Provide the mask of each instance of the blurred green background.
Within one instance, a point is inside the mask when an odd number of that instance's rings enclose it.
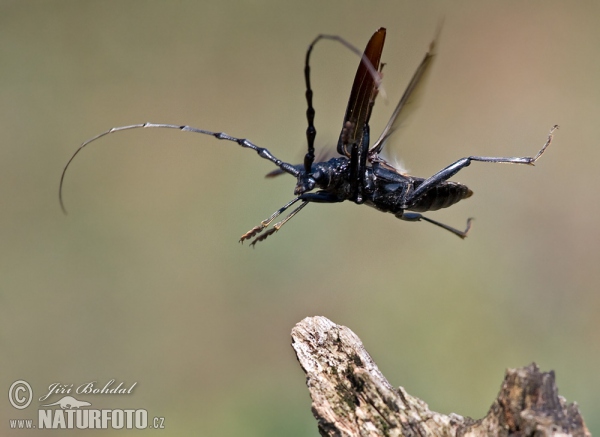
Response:
[[[560,394],[578,403],[592,432],[600,433],[599,171],[600,59],[600,3],[593,1],[259,1],[4,1],[0,5],[0,343],[2,352],[0,388],[5,394],[13,380],[26,379],[39,398],[49,384],[115,380],[138,384],[130,397],[80,396],[100,408],[135,407],[166,418],[166,429],[149,434],[192,436],[317,436],[304,379],[289,343],[292,326],[306,316],[322,315],[357,332],[389,381],[424,399],[433,410],[482,418],[498,392],[505,368],[537,362],[543,370],[555,369]],[[536,167],[474,164],[454,178],[474,189],[475,197],[430,217],[460,228],[470,215],[477,219],[465,242],[427,223],[406,223],[372,209],[351,204],[309,206],[277,234],[254,249],[238,244],[238,237],[293,197],[294,180],[286,175],[271,181],[262,177],[274,167],[248,150],[204,136],[165,130],[130,131],[106,137],[81,153],[68,173],[64,193],[69,215],[61,214],[56,193],[63,165],[81,142],[110,127],[147,121],[186,124],[248,138],[284,160],[299,163],[306,149],[303,62],[307,45],[319,33],[340,34],[362,49],[375,28],[387,26],[384,85],[389,101],[380,100],[375,109],[371,132],[380,133],[441,20],[445,20],[437,58],[421,106],[390,145],[390,152],[416,175],[427,177],[460,157],[471,155],[525,156],[537,152],[553,123],[561,124],[554,143]],[[335,145],[358,58],[333,42],[323,42],[314,51],[313,68],[318,149]],[[28,435],[8,429],[8,418],[36,418],[38,401],[22,412],[12,408],[4,394],[1,406],[0,435]],[[128,435],[125,429],[104,434]]]

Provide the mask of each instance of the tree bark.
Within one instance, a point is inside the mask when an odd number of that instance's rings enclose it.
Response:
[[[455,414],[444,415],[430,410],[425,402],[407,393],[402,387],[394,388],[381,373],[357,336],[349,328],[337,325],[324,317],[309,317],[297,324],[292,331],[292,345],[296,352],[299,362],[307,376],[307,383],[312,399],[312,408],[321,436],[547,436],[591,436],[575,403],[569,404],[557,392],[554,372],[541,372],[535,363],[522,368],[507,370],[499,393],[485,418],[475,420]]]

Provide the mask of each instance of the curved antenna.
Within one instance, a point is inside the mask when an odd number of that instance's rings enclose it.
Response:
[[[385,100],[385,92],[381,84],[381,75],[371,61],[367,52],[363,52],[343,38],[337,35],[324,34],[320,34],[310,44],[305,57],[305,67],[304,71],[306,88],[307,111],[306,112],[308,125],[306,133],[308,146],[308,151],[304,159],[304,168],[307,174],[310,172],[312,164],[315,159],[315,154],[314,143],[316,135],[316,130],[314,123],[315,112],[312,101],[313,93],[311,86],[310,73],[310,58],[313,48],[320,40],[325,39],[332,40],[340,43],[361,58],[361,62],[359,69],[362,67],[366,69],[366,73],[372,78],[375,88],[377,88]],[[375,32],[374,36],[383,34],[385,37],[385,29],[381,28]]]
[[[185,125],[160,124],[147,122],[149,123],[144,123],[118,127],[114,127],[82,143],[70,158],[65,166],[61,175],[59,187],[59,200],[62,211],[67,214],[63,198],[62,191],[67,170],[74,159],[80,152],[84,148],[89,144],[109,134],[126,130],[141,128],[166,128],[203,134],[213,136],[218,139],[235,142],[242,147],[251,149],[257,152],[260,157],[273,163],[283,171],[297,177],[301,174],[299,169],[292,165],[282,161],[273,156],[266,148],[259,147],[246,139],[236,138],[222,132],[214,132]]]
[[[382,77],[380,73],[377,69],[371,62],[367,54],[363,52],[355,46],[343,38],[337,35],[325,34],[319,34],[309,46],[306,57],[306,63],[307,65],[313,48],[319,40],[326,39],[336,41],[340,43],[355,54],[361,58],[361,62],[367,69],[370,75],[375,82],[376,89],[377,87],[385,100],[386,95],[381,85]],[[380,28],[374,34],[385,34],[385,28]]]

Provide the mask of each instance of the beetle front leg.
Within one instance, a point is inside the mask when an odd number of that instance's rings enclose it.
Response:
[[[279,209],[268,218],[262,221],[260,225],[256,226],[244,234],[239,241],[242,243],[251,238],[255,237],[250,245],[253,246],[258,242],[265,240],[269,236],[276,232],[287,222],[305,207],[309,202],[318,203],[338,203],[344,201],[332,194],[320,191],[316,193],[305,193],[295,198]],[[276,218],[298,201],[302,201],[303,202],[290,213],[281,221],[277,223],[270,229],[266,232],[262,233],[264,229],[268,227]]]

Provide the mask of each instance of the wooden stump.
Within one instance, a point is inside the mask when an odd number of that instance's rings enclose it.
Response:
[[[431,411],[425,402],[408,394],[402,387],[394,388],[381,373],[357,336],[349,328],[337,325],[324,317],[309,317],[297,324],[292,331],[292,344],[301,365],[307,376],[307,383],[312,399],[312,410],[317,421],[320,434],[324,436],[542,436],[591,436],[581,416],[575,403],[567,404],[565,399],[557,394],[554,372],[541,372],[535,363],[519,369],[508,369],[497,398],[484,418],[475,420],[455,414],[445,415]]]

